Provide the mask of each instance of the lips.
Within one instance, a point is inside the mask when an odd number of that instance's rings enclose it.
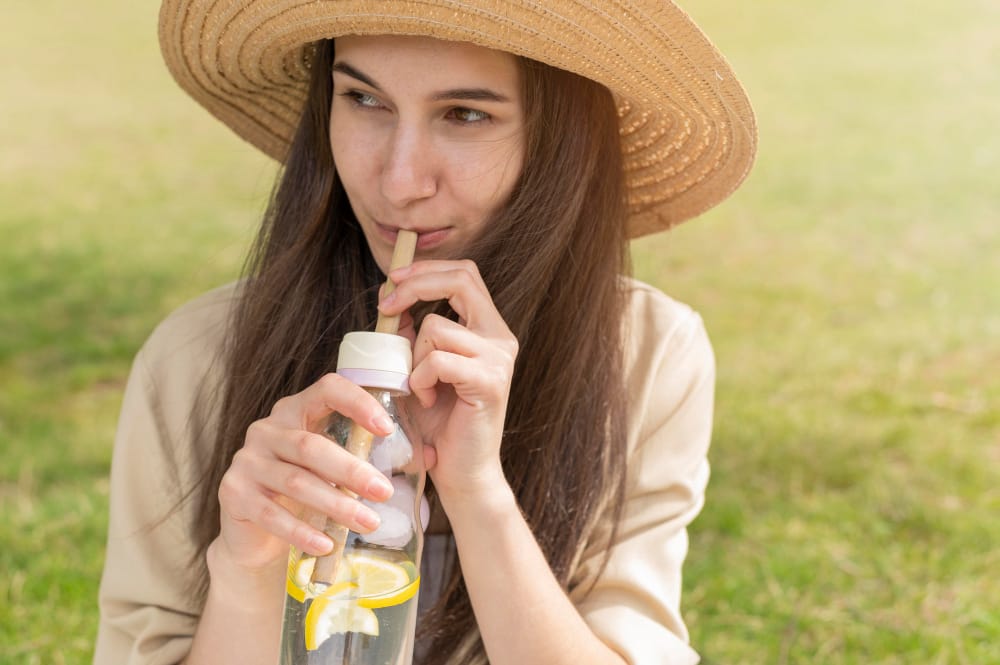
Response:
[[[433,248],[443,243],[451,232],[452,227],[442,227],[425,229],[413,228],[408,229],[418,233],[417,246],[417,250]],[[407,228],[405,227],[395,227],[376,222],[376,227],[381,235],[388,243],[395,244],[396,238],[399,228]]]

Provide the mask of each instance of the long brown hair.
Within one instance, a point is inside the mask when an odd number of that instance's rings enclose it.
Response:
[[[621,323],[626,303],[622,275],[628,271],[623,179],[616,107],[609,90],[584,78],[530,60],[520,59],[528,135],[525,165],[510,197],[495,214],[468,254],[477,264],[498,309],[521,345],[510,397],[501,454],[505,473],[558,581],[568,590],[573,570],[600,517],[611,509],[615,523],[622,504],[626,439]],[[195,495],[199,519],[193,526],[200,563],[219,530],[218,486],[251,422],[266,416],[277,399],[301,390],[331,370],[343,334],[373,326],[378,285],[384,279],[373,259],[335,172],[328,136],[332,83],[333,41],[320,42],[312,55],[312,77],[307,104],[246,268],[227,343],[219,426],[214,452]],[[459,566],[453,565],[441,598],[418,627],[420,638],[432,641],[427,664],[486,661]]]

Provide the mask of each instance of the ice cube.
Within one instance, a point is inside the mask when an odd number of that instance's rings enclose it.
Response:
[[[392,547],[402,547],[408,543],[414,530],[411,517],[414,503],[415,490],[404,477],[397,475],[390,479],[394,489],[393,495],[385,502],[373,502],[366,500],[362,502],[377,512],[382,520],[378,529],[370,534],[361,534],[361,538],[367,542]],[[426,497],[421,496],[420,509],[421,530],[426,530],[429,520],[429,504]]]
[[[390,547],[403,547],[409,542],[413,535],[412,521],[407,513],[387,503],[366,503],[379,514],[381,521],[378,529],[368,534],[360,534],[361,539],[369,543]]]
[[[396,427],[393,433],[382,439],[373,447],[370,458],[371,463],[385,475],[390,476],[396,471],[410,462],[413,456],[413,447],[406,435],[400,427]]]

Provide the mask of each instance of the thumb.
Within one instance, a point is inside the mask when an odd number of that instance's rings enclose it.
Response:
[[[423,448],[423,455],[425,470],[430,471],[436,466],[437,460],[437,455],[436,448],[432,445],[427,445],[425,444]]]
[[[413,318],[409,311],[407,310],[400,315],[400,322],[397,334],[407,339],[411,345],[415,342],[416,336],[416,332]]]

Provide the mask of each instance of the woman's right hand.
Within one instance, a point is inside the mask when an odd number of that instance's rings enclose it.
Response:
[[[253,423],[248,428],[243,448],[236,453],[220,484],[221,530],[210,555],[240,567],[245,572],[262,571],[286,564],[289,544],[312,555],[328,554],[334,544],[328,537],[297,517],[303,506],[317,510],[353,531],[367,533],[378,527],[378,515],[358,500],[350,498],[332,484],[374,501],[385,501],[392,493],[392,485],[380,472],[368,463],[358,459],[319,432],[332,412],[338,412],[380,437],[392,432],[393,424],[383,407],[365,390],[335,374],[328,374],[301,392],[281,399],[274,406],[269,416]]]

